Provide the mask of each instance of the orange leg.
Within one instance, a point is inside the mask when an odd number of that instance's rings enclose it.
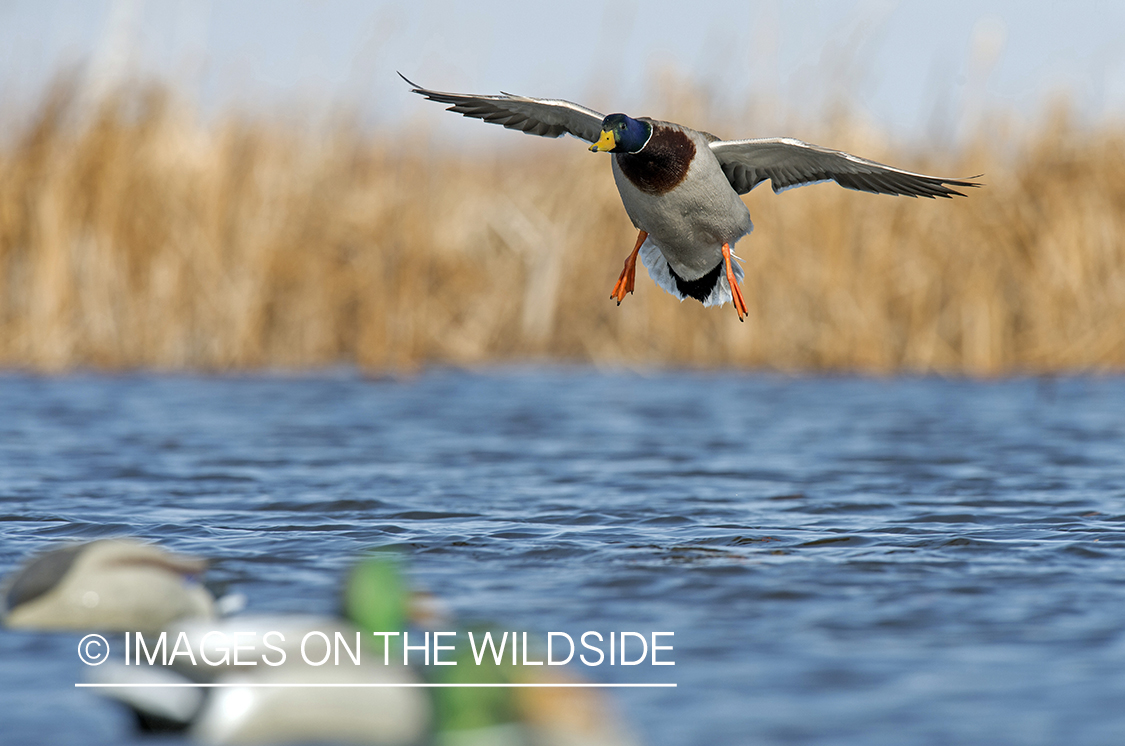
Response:
[[[732,293],[732,302],[738,315],[740,322],[749,314],[740,289],[736,281],[731,261],[731,253],[729,243],[722,244],[722,252],[724,260],[726,276]]]
[[[635,247],[625,261],[623,270],[612,291],[610,299],[616,299],[618,306],[626,295],[633,292],[635,280],[636,261],[641,247],[649,234],[642,229],[639,233]]]

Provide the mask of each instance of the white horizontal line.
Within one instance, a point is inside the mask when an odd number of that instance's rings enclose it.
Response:
[[[678,684],[672,683],[428,683],[253,683],[216,682],[204,683],[187,682],[182,683],[75,683],[75,688],[676,688]]]

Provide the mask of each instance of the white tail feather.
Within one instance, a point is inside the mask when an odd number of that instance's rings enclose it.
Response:
[[[662,289],[682,301],[689,297],[680,292],[668,262],[659,249],[650,239],[646,239],[640,250],[640,259],[653,281]],[[720,272],[714,287],[702,304],[706,307],[719,306],[732,301],[732,294],[725,272]],[[737,282],[741,282],[744,276],[743,270],[738,262],[733,262],[733,270]],[[736,258],[732,251],[732,258]]]

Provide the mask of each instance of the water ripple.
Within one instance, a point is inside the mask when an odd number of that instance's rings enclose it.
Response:
[[[804,743],[1115,743],[1125,728],[1125,584],[1120,580],[1125,544],[1125,380],[1092,378],[1058,379],[1046,390],[1034,379],[981,383],[935,379],[813,379],[682,373],[642,376],[574,370],[513,370],[487,373],[436,371],[402,381],[369,381],[346,373],[311,377],[76,376],[60,378],[0,376],[0,571],[54,541],[131,534],[215,559],[211,581],[248,595],[253,611],[335,612],[341,575],[358,553],[377,545],[408,554],[414,581],[440,596],[461,619],[501,620],[511,629],[674,629],[677,690],[622,693],[618,700],[649,743]],[[75,695],[70,638],[0,632],[0,706],[12,741],[120,743],[132,738],[128,724],[94,698]],[[608,679],[625,675],[616,670],[589,672]]]

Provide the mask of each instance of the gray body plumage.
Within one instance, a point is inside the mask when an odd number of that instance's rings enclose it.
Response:
[[[646,193],[631,182],[622,169],[617,157],[612,163],[614,179],[626,211],[635,227],[649,234],[641,253],[641,261],[658,285],[681,300],[686,297],[678,288],[669,268],[683,280],[697,280],[710,272],[723,261],[721,246],[726,243],[732,246],[752,229],[749,211],[738,195],[731,187],[709,147],[709,140],[704,134],[676,124],[645,119],[655,127],[666,127],[682,132],[690,138],[696,149],[683,180],[669,191],[662,194]],[[703,301],[705,306],[718,305],[731,299],[731,292],[724,275],[719,277],[712,293]],[[741,280],[741,267],[735,274]]]
[[[714,271],[723,261],[722,244],[732,245],[753,229],[749,213],[740,196],[768,179],[775,191],[831,180],[847,188],[874,193],[928,198],[964,196],[953,187],[977,187],[978,183],[911,172],[790,138],[768,138],[728,141],[676,124],[641,118],[656,127],[684,133],[695,147],[682,179],[666,189],[645,189],[622,165],[627,154],[614,153],[613,173],[623,204],[635,227],[650,234],[640,249],[640,259],[658,285],[683,300],[682,281],[714,282],[705,298],[697,288],[693,294],[709,306],[733,299],[725,273]],[[405,78],[415,93],[450,106],[448,110],[532,134],[554,138],[567,133],[591,143],[599,139],[603,117],[600,113],[567,101],[523,97],[504,94],[498,96],[446,93],[421,88]],[[744,275],[736,262],[731,267],[737,281]],[[649,151],[657,131],[637,154]]]

